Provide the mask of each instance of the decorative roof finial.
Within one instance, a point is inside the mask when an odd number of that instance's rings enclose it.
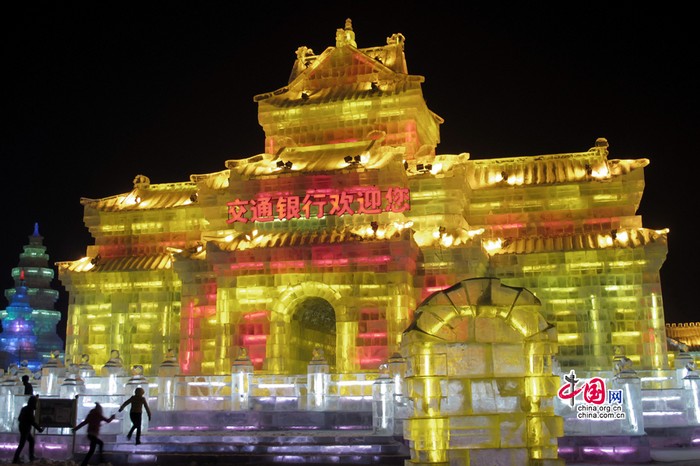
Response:
[[[357,44],[355,41],[355,36],[354,32],[352,28],[352,22],[350,18],[346,19],[344,29],[337,29],[336,34],[336,47],[340,47],[350,45],[357,48]]]

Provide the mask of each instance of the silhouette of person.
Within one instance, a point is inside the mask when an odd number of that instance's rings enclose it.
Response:
[[[30,383],[28,375],[23,375],[21,379],[24,386],[24,395],[33,395],[33,385]]]
[[[114,414],[108,418],[104,417],[102,407],[99,403],[95,403],[96,406],[90,411],[84,420],[73,428],[74,432],[87,425],[87,437],[90,441],[90,446],[86,455],[81,464],[81,466],[87,466],[97,447],[99,447],[100,463],[104,462],[103,454],[104,442],[99,438],[100,430],[102,422],[110,423],[115,418]]]
[[[23,461],[20,460],[20,455],[26,443],[29,445],[29,460],[34,462],[35,458],[34,454],[35,440],[30,429],[34,428],[40,432],[43,432],[43,428],[39,426],[35,419],[35,411],[37,403],[37,396],[30,396],[25,406],[21,409],[18,417],[20,438],[19,443],[14,455],[13,462],[15,464],[19,464]]]
[[[128,399],[120,406],[119,411],[120,413],[126,406],[131,405],[130,412],[130,418],[132,426],[127,435],[127,439],[130,440],[134,431],[136,431],[136,437],[135,444],[140,445],[142,418],[143,411],[145,408],[149,421],[151,420],[151,412],[146,399],[144,396],[144,392],[143,388],[139,387],[134,390],[134,395]]]

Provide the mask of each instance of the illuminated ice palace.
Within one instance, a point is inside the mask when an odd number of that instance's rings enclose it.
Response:
[[[109,415],[139,386],[146,389],[154,413],[138,448],[125,439],[129,416],[102,427],[108,453],[135,463],[175,463],[179,456],[258,458],[271,462],[439,465],[561,465],[580,462],[642,463],[665,457],[698,457],[700,383],[689,347],[667,337],[659,273],[667,254],[667,230],[646,229],[638,214],[648,159],[613,159],[606,138],[591,141],[579,152],[473,160],[468,153],[437,154],[442,119],[427,107],[421,88],[424,77],[408,73],[403,34],[391,34],[384,45],[359,48],[349,19],[336,33],[335,44],[321,53],[299,46],[287,85],[254,96],[265,137],[263,153],[226,160],[220,172],[191,175],[189,180],[158,184],[138,173],[125,192],[99,199],[82,199],[84,222],[94,240],[83,258],[57,263],[58,278],[69,296],[66,343],[48,359],[46,328],[57,323],[49,305],[44,321],[36,316],[26,298],[41,285],[25,279],[41,268],[31,264],[13,270],[17,286],[9,291],[2,343],[24,341],[26,363],[10,367],[0,384],[6,456],[16,447],[16,413],[27,402],[18,376],[29,372],[40,396],[37,416],[50,427],[37,444],[45,456],[83,455],[87,447],[81,435],[73,440],[60,418],[59,401],[73,400],[69,424],[100,402]],[[46,259],[46,252],[36,232],[29,238],[37,255]],[[21,336],[19,328],[35,325],[45,333]]]

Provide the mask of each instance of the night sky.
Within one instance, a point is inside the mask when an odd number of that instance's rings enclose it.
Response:
[[[438,154],[468,152],[473,159],[587,151],[599,136],[609,139],[611,159],[648,158],[645,193],[639,212],[647,229],[669,228],[669,252],[661,273],[666,322],[699,321],[694,289],[700,255],[694,233],[698,200],[696,180],[700,99],[697,92],[698,38],[691,10],[668,11],[662,6],[625,8],[617,3],[559,2],[552,8],[533,1],[520,6],[454,7],[450,2],[349,2],[344,6],[328,6],[332,2],[201,2],[170,2],[8,2],[0,14],[2,41],[2,115],[0,153],[2,157],[3,245],[0,251],[0,284],[3,289],[13,286],[10,274],[37,221],[52,263],[81,258],[92,240],[82,222],[81,197],[101,198],[131,190],[135,174],[145,174],[154,183],[189,181],[189,175],[223,170],[225,161],[263,153],[264,137],[253,96],[286,86],[298,46],[306,45],[318,54],[335,44],[335,31],[351,17],[359,48],[383,45],[392,33],[403,33],[409,74],[425,76],[423,91],[429,107],[444,119]],[[58,306],[65,314],[66,294],[56,279],[55,285],[63,294]]]

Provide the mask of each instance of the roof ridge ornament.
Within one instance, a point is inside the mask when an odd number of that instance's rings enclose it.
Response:
[[[350,45],[357,48],[357,44],[355,40],[355,34],[352,28],[352,22],[350,18],[345,20],[345,25],[343,29],[340,28],[336,30],[336,47],[342,47],[348,45]]]

